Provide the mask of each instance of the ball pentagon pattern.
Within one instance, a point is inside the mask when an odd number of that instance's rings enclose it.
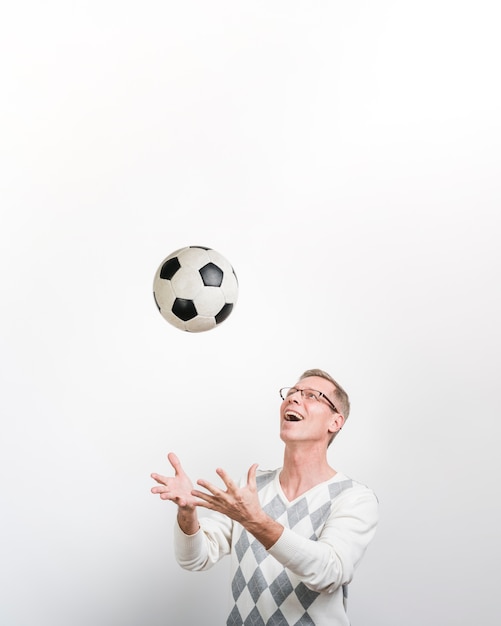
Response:
[[[188,246],[174,251],[163,260],[155,274],[153,286],[154,300],[161,315],[172,325],[181,330],[195,333],[211,330],[227,319],[233,309],[238,297],[238,281],[233,268],[227,259],[216,250],[202,246]]]

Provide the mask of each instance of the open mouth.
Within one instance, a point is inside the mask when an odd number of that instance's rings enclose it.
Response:
[[[287,411],[284,417],[286,421],[295,422],[304,420],[303,419],[303,417],[299,414],[295,412],[291,411]]]

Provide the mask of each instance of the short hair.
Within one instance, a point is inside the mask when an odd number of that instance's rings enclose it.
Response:
[[[323,370],[318,368],[314,369],[308,369],[301,375],[299,381],[305,378],[314,376],[324,378],[333,384],[335,388],[334,394],[335,400],[335,404],[339,411],[347,421],[350,411],[350,402],[348,394],[343,388],[330,374]],[[339,431],[338,431],[332,435],[332,436],[328,443],[329,446],[330,444]]]

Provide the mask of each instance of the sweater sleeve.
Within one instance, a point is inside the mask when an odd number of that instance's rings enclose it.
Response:
[[[267,551],[284,566],[293,572],[311,589],[318,592],[333,592],[340,586],[350,582],[356,568],[374,535],[378,520],[378,501],[373,491],[361,485],[345,491],[336,498],[330,515],[316,541],[300,536],[291,529],[285,528],[282,534],[275,544]]]
[[[186,535],[181,529],[176,519],[174,527],[174,546],[176,559],[182,568],[193,571],[201,571],[209,569],[231,550],[231,540],[232,522],[227,516],[211,511],[205,516],[200,518],[200,529],[194,535]]]

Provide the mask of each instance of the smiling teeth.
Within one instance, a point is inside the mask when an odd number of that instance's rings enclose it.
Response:
[[[304,419],[303,418],[300,414],[293,412],[287,412],[285,415],[285,419],[288,421],[301,421]]]

